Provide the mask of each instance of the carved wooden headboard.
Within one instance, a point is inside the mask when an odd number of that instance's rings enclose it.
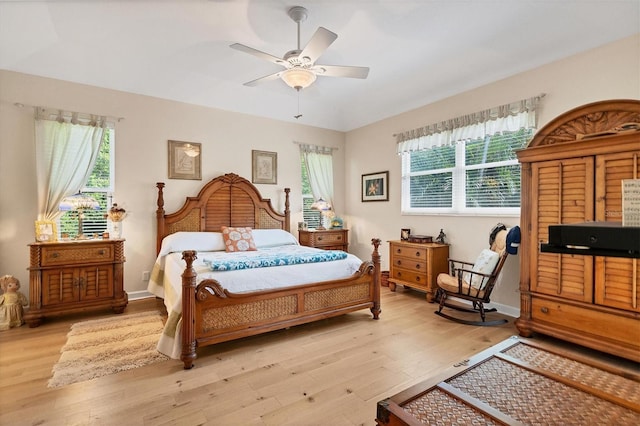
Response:
[[[222,226],[247,226],[256,229],[283,229],[290,232],[289,188],[285,188],[285,213],[278,213],[271,204],[270,199],[263,199],[255,186],[246,179],[234,173],[229,173],[215,178],[204,185],[196,197],[187,197],[185,203],[178,211],[168,214],[164,212],[163,182],[157,182],[158,193],[157,204],[157,240],[156,255],[160,250],[163,238],[168,235],[179,231],[212,232],[220,232]]]

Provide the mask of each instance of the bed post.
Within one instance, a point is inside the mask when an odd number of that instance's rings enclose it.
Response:
[[[163,189],[165,185],[163,182],[157,182],[156,185],[158,189],[157,206],[156,214],[157,218],[157,230],[156,255],[160,253],[161,248],[162,240],[165,234],[165,223],[164,221],[165,217],[163,193]]]
[[[187,251],[183,251],[183,255],[182,259],[186,261],[186,268],[182,275],[182,325],[181,329],[182,333],[182,343],[181,360],[184,364],[184,369],[191,369],[193,366],[193,362],[196,358],[195,323],[195,303],[196,273],[192,263],[197,259],[197,252],[192,249]]]
[[[290,232],[290,207],[289,198],[290,188],[284,188],[285,196],[285,212],[284,210],[285,218],[285,231]]]
[[[373,305],[370,310],[371,310],[374,319],[378,319],[381,312],[381,305],[380,301],[381,295],[381,286],[380,279],[381,275],[380,266],[380,256],[378,250],[381,243],[381,239],[376,238],[371,239],[374,249],[371,257],[374,268],[374,275],[373,279],[374,287],[373,301]]]

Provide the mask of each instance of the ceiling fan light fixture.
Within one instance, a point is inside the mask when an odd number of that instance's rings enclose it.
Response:
[[[285,71],[281,73],[281,79],[289,86],[297,90],[303,89],[311,85],[316,79],[316,74],[308,69],[300,68],[292,68]]]

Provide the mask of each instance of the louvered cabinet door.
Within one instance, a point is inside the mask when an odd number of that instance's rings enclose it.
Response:
[[[552,225],[578,223],[593,220],[594,204],[594,157],[584,157],[540,162],[532,164],[532,193],[537,195],[532,201],[531,234],[532,238],[531,257],[531,291],[591,303],[593,295],[593,258],[588,256],[548,253],[540,253],[538,244],[549,241],[548,227]]]
[[[600,305],[633,311],[640,312],[640,263],[638,259],[631,259],[599,256],[595,258],[595,303]],[[621,179],[640,179],[640,150],[637,151],[596,156],[596,220],[622,222],[622,196]]]

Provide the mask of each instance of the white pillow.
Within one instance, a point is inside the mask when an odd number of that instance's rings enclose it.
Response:
[[[499,254],[489,249],[483,249],[473,265],[472,271],[488,274],[492,273],[499,261]],[[471,287],[482,290],[489,278],[473,274],[473,276],[470,283],[470,273],[464,273],[463,278]]]
[[[289,232],[279,229],[253,229],[252,232],[255,244],[258,249],[261,248],[273,247],[287,245],[297,245],[299,244],[296,238]]]
[[[185,250],[195,250],[200,252],[209,251],[225,251],[225,246],[222,233],[218,232],[177,232],[164,237],[159,255],[166,255],[175,252],[181,252]]]

